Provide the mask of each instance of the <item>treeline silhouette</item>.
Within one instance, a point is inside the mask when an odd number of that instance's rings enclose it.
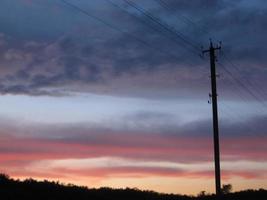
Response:
[[[152,191],[143,191],[135,188],[131,189],[130,188],[122,189],[114,189],[105,187],[98,189],[90,189],[86,187],[78,186],[71,184],[64,184],[57,182],[52,181],[52,182],[46,180],[42,181],[37,181],[33,179],[27,179],[23,181],[19,180],[15,180],[4,174],[0,174],[0,199],[7,200],[61,200],[59,199],[68,200],[198,200],[211,200],[216,199],[214,195],[207,195],[203,194],[199,196],[191,196],[172,194],[167,194],[159,193]],[[221,199],[230,200],[260,200],[267,199],[267,190],[262,189],[258,190],[248,190],[239,192],[231,193],[223,195]]]

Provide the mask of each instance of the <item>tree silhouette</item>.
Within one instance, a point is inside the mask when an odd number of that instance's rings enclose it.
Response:
[[[90,189],[86,187],[82,187],[71,184],[61,184],[58,182],[50,182],[46,180],[42,181],[37,181],[33,179],[27,179],[23,181],[11,179],[8,175],[0,174],[0,199],[7,200],[53,200],[122,200],[217,200],[215,195],[206,194],[205,192],[201,192],[199,196],[196,197],[192,196],[179,195],[158,193],[153,191],[143,191],[136,188],[116,189],[109,188],[105,187],[98,189]],[[228,193],[232,187],[229,187],[230,183],[224,187],[226,191],[220,200],[242,200],[267,199],[267,190],[262,189],[258,190],[248,190],[240,192],[232,193]]]
[[[223,194],[229,194],[232,190],[232,185],[230,184],[225,184],[223,185],[221,190]]]

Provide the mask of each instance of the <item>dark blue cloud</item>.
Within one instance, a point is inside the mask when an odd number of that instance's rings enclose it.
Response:
[[[204,86],[203,76],[208,76],[208,67],[202,67],[208,65],[208,61],[204,62],[197,56],[198,52],[174,34],[162,27],[153,20],[121,1],[114,1],[119,8],[105,1],[80,1],[75,4],[101,20],[91,18],[59,1],[9,1],[5,0],[1,2],[0,23],[2,24],[0,50],[1,63],[7,72],[1,75],[3,93],[13,93],[21,89],[22,93],[33,89],[38,91],[45,88],[58,89],[62,87],[67,88],[76,85],[90,86],[109,83],[128,75],[128,82],[133,77],[148,73],[158,73],[158,81],[164,85],[162,77],[166,71],[176,70],[177,79],[181,78],[181,82],[199,82],[199,86],[195,86],[192,91],[207,90],[208,85]],[[227,0],[205,1],[170,1],[164,1],[172,10],[162,7],[155,1],[144,2],[136,1],[137,5],[146,9],[158,19],[167,26],[175,26],[176,33],[185,35],[192,41],[198,41],[195,45],[199,47],[200,54],[200,44],[208,44],[209,36],[216,36],[214,40],[222,40],[224,50],[236,60],[252,65],[250,70],[262,80],[264,80],[265,74],[258,66],[266,64],[266,45],[262,45],[266,34],[266,2],[258,0],[253,3],[245,0],[232,2]],[[174,87],[185,87],[178,81],[171,86]],[[183,78],[188,71],[192,71],[191,75],[187,77],[187,81]],[[244,76],[248,76],[252,73],[244,71]],[[142,88],[144,80],[137,83]],[[121,87],[126,84],[122,80]],[[146,76],[148,80],[152,77]],[[11,10],[14,14],[10,15]]]

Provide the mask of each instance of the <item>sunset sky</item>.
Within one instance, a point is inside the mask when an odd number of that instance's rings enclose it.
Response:
[[[210,90],[209,59],[208,54],[201,58],[202,47],[208,49],[210,37],[215,45],[222,40],[222,51],[217,52],[219,124],[220,128],[222,184],[232,184],[234,190],[267,188],[267,7],[266,0],[139,0],[1,0],[0,7],[0,172],[8,174],[12,177],[24,179],[30,177],[40,180],[46,179],[92,187],[134,187],[168,193],[196,194],[203,190],[214,193],[214,179],[212,117],[211,104],[208,103]]]

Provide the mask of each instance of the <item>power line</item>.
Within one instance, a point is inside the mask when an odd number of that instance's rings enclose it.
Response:
[[[248,88],[244,83],[234,76],[234,74],[225,67],[222,63],[218,63],[231,78],[242,88],[252,97],[260,104],[265,107],[266,106],[265,103],[266,102],[264,102],[256,95],[255,94],[255,93]]]
[[[130,12],[129,12],[123,8],[123,7],[118,4],[115,3],[111,0],[103,0],[107,2],[118,9],[119,9],[124,12],[131,16],[135,19],[141,22],[145,25],[149,27],[152,30],[157,32],[162,36],[179,45],[181,45],[180,41],[179,40],[178,42],[176,37],[170,37],[170,35],[165,32],[161,31],[163,30],[156,27],[148,21],[143,18],[141,18]],[[193,62],[192,64],[191,60],[186,61],[189,62],[190,65],[193,66]]]
[[[146,41],[139,38],[132,34],[127,31],[122,30],[118,27],[113,25],[114,24],[109,23],[102,19],[96,16],[91,14],[85,10],[79,7],[74,4],[68,2],[64,0],[59,0],[68,6],[87,16],[90,18],[94,19],[96,21],[100,22],[106,26],[108,26],[108,27],[124,34],[128,35],[128,36],[133,38],[141,43],[146,46],[163,54],[167,55],[176,59],[180,59],[174,55],[173,55],[161,48],[162,49],[158,49],[151,45],[147,42]]]
[[[241,114],[240,111],[238,109],[231,107],[229,107],[225,104],[222,101],[221,103],[225,106],[223,107],[228,107],[228,111],[232,112],[233,115],[237,115],[236,119],[237,118],[239,119],[243,126],[247,128],[246,130],[250,130],[250,131],[255,133],[251,127],[245,122],[243,121],[246,121],[245,117],[248,114],[242,113],[246,111],[246,109],[243,109]],[[247,91],[250,89],[244,89],[244,87],[246,88],[245,84],[242,83],[243,82],[242,81],[236,78],[233,73],[228,73],[230,72],[225,66],[220,63],[218,64],[223,67],[220,69],[223,69],[231,79],[229,80],[234,84],[232,85],[241,87],[243,91],[247,94],[252,95]],[[251,101],[244,97],[243,93],[240,93],[240,91],[237,87],[237,90],[234,91],[233,95],[237,95],[239,97],[239,101],[241,101],[245,104],[243,105],[247,104],[247,108],[251,107]],[[256,99],[256,106],[254,107],[254,111],[256,112],[258,116],[265,114],[261,108],[266,105],[264,105]],[[247,133],[250,135],[252,135],[258,137],[266,137],[262,134],[258,134],[258,135]],[[240,81],[242,84],[240,86]],[[252,97],[255,99],[255,98],[253,95]]]
[[[254,86],[250,80],[244,77],[241,78],[244,79],[246,82],[253,90],[254,91],[264,100],[266,100],[266,98],[262,89],[256,86],[255,88]],[[240,74],[242,73],[238,66],[232,62],[230,58],[223,52],[222,51],[223,58],[230,64],[233,69],[234,69]]]
[[[157,49],[151,45],[147,42],[126,31],[122,30],[121,29],[106,21],[96,16],[91,14],[85,10],[75,5],[64,0],[61,0],[62,2],[71,7],[93,19],[100,22],[105,25],[113,29],[129,36],[130,37],[131,37],[138,41],[144,45],[149,47],[153,49],[154,50],[158,51],[161,53],[167,54],[167,55],[175,58],[178,59],[176,56],[169,54],[169,52],[164,51]],[[236,82],[247,92],[259,102],[262,102],[256,95],[239,80],[236,78],[235,77],[233,73],[232,73],[227,69],[220,63],[218,64],[221,65],[222,65],[224,70],[230,75],[232,79]],[[148,17],[154,21],[154,20],[158,20],[158,19],[152,16]],[[109,0],[105,0],[110,2],[112,2]],[[155,30],[158,30],[154,28],[152,28]],[[142,9],[138,7],[140,10]],[[151,28],[154,26],[150,26]],[[143,12],[145,12],[144,9]],[[128,0],[127,2],[129,2]],[[146,14],[148,14],[147,12]],[[160,23],[161,25],[161,22]]]
[[[212,36],[210,31],[208,31],[209,27],[204,24],[201,25],[195,22],[190,16],[186,16],[180,13],[177,13],[176,10],[165,1],[161,0],[153,0],[155,1],[163,8],[168,10],[172,12],[175,12],[176,15],[178,20],[182,21],[189,26],[193,25],[195,28],[193,29],[200,31],[200,32],[209,36],[208,39],[214,38],[212,39],[220,42],[220,40],[216,39],[213,34]],[[198,36],[199,38],[199,35]]]
[[[231,90],[233,91],[231,92],[235,92],[230,95],[236,96],[240,101],[242,101],[244,103],[248,103],[248,105],[251,101],[247,99],[247,95],[245,97],[244,94],[242,91],[244,91],[246,95],[247,93],[247,92],[242,89],[244,88],[240,88],[240,85],[236,83],[236,82],[233,78],[233,77],[228,74],[229,70],[228,71],[225,67],[219,68],[217,69],[220,70],[220,69],[224,71],[226,75],[228,75],[230,83],[236,88]],[[222,63],[217,63],[220,65],[222,65]],[[231,89],[230,87],[227,89]],[[223,73],[222,71],[221,73]]]
[[[133,17],[139,21],[140,21],[146,25],[150,27],[148,28],[154,29],[152,30],[156,31],[161,34],[164,33],[166,33],[161,31],[160,30],[147,21],[139,17],[138,17],[132,13],[127,11],[123,8],[117,4],[110,0],[104,0],[108,2],[115,7],[125,12]],[[170,35],[164,34],[164,36],[172,41],[177,42],[176,40],[172,40],[176,38],[170,37],[168,36]]]
[[[246,94],[248,94],[247,91],[242,88],[239,87],[242,87],[238,84],[236,82],[225,70],[224,68],[220,68],[226,72],[230,79],[229,80],[236,89],[232,89],[232,91],[231,96],[235,95],[239,100],[239,102],[243,102],[242,104],[238,103],[238,105],[242,105],[243,103],[244,110],[241,106],[239,110],[237,107],[238,106],[232,106],[228,109],[233,113],[236,115],[238,115],[239,120],[243,119],[242,120],[245,122],[242,122],[243,126],[245,126],[248,128],[245,130],[251,130],[251,129],[247,124],[245,121],[247,121],[248,119],[244,117],[252,114],[252,113],[246,113],[250,110],[245,109],[248,108],[252,107],[251,100],[248,99]],[[253,115],[259,116],[259,117],[264,115],[266,114],[265,110],[267,109],[262,109],[262,104],[257,101],[254,103],[253,103]],[[264,135],[260,134],[260,136],[264,137]],[[228,87],[229,90],[229,88],[231,89],[233,87]],[[220,96],[224,96],[226,95],[222,95]],[[223,91],[224,90],[220,91],[223,92]]]
[[[113,29],[128,35],[129,36],[135,39],[141,43],[155,50],[160,51],[158,50],[160,49],[156,49],[147,42],[133,35],[126,31],[124,31],[117,27],[111,24],[100,18],[95,16],[75,5],[64,0],[61,0],[62,2],[71,7],[75,9],[93,19],[100,22],[109,27]],[[123,0],[128,4],[137,9],[150,19],[152,20],[169,31],[176,34],[176,35],[178,34],[172,31],[174,30],[169,28],[171,27],[168,27],[152,15],[141,8],[137,6],[138,5],[134,3],[127,0]],[[246,91],[259,102],[263,103],[264,104],[261,99],[259,99],[257,95],[256,95],[239,80],[240,79],[235,78],[235,77],[232,72],[231,72],[227,69],[220,63],[219,63],[230,76]],[[189,41],[185,40],[181,35],[178,35],[180,39],[181,39],[188,44],[192,45],[191,46],[196,48],[196,46]],[[175,56],[168,53],[168,55],[177,58]],[[232,66],[236,66],[232,63],[231,62]],[[110,2],[112,1],[108,0],[106,0]],[[162,50],[160,50],[161,54],[162,52]],[[162,3],[162,1],[160,0],[159,1]],[[238,68],[236,67],[235,67],[236,69]]]
[[[170,33],[176,36],[177,37],[185,44],[191,47],[194,52],[194,53],[198,55],[199,50],[201,45],[197,45],[192,42],[184,35],[173,27],[170,26],[164,22],[163,22],[158,18],[154,16],[149,12],[139,6],[135,3],[131,1],[127,0],[124,0],[124,2],[128,4],[130,6],[134,8],[144,15],[146,17],[152,21],[157,24],[165,30]],[[185,45],[183,46],[187,47]]]
[[[195,23],[193,20],[188,17],[185,16],[181,14],[178,15],[180,16],[182,21],[188,25],[192,25],[197,29],[201,30],[202,33],[209,34],[209,32],[204,28]],[[176,11],[174,9],[174,8],[169,6],[165,1],[161,0],[153,0],[155,1],[163,8],[168,10],[172,12]]]

